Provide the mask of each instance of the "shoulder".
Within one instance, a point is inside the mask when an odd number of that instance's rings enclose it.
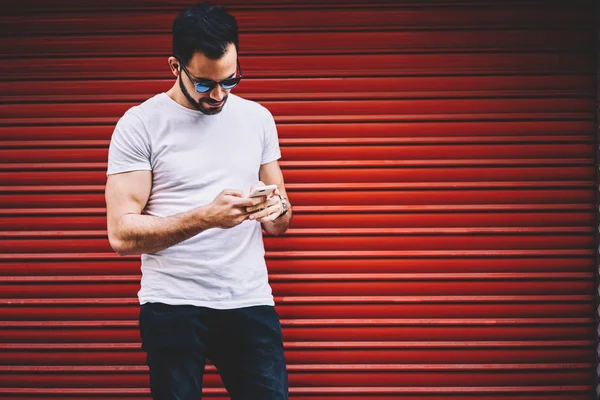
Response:
[[[156,115],[157,110],[162,109],[161,104],[162,100],[161,98],[163,94],[158,94],[141,103],[133,106],[126,110],[122,118],[136,119],[137,117],[142,123]]]
[[[246,114],[247,116],[251,116],[258,117],[259,120],[263,121],[266,119],[272,119],[273,117],[270,111],[266,107],[259,103],[255,101],[243,98],[234,94],[230,94],[231,99],[230,100],[234,106],[235,111]]]
[[[137,128],[143,130],[147,125],[151,126],[152,119],[156,117],[158,108],[160,110],[160,95],[156,95],[141,103],[133,106],[126,110],[118,122],[117,126]]]

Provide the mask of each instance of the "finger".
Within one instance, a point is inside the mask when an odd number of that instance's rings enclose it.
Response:
[[[280,212],[275,212],[273,213],[257,220],[257,222],[261,222],[260,223],[273,221],[279,217]]]
[[[265,203],[267,199],[266,196],[262,196],[258,197],[252,198],[245,197],[239,198],[241,199],[236,199],[235,205],[241,207],[247,208],[248,207],[252,207]]]
[[[279,197],[279,189],[275,189],[274,191],[270,193],[267,197],[268,199],[277,198]]]
[[[272,221],[278,218],[281,213],[282,213],[283,209],[281,202],[278,200],[273,200],[269,203],[273,204],[269,207],[269,210],[273,210],[268,214],[261,218],[257,219],[258,222],[267,222]]]
[[[248,207],[246,207],[247,211],[250,212],[264,209],[271,206],[279,204],[279,202],[278,198],[274,198],[270,197],[262,196],[261,199],[264,199],[260,202],[256,202],[258,203]]]
[[[256,206],[263,205],[264,207],[264,203],[266,203],[268,199],[268,196],[259,196],[261,197],[253,198],[252,197],[253,202],[252,206]]]
[[[231,189],[226,189],[221,192],[225,195],[236,197],[243,197],[243,193],[241,190]]]
[[[260,220],[271,215],[272,214],[276,213],[278,207],[274,206],[270,206],[263,210],[255,212],[251,214],[250,213],[249,219],[254,220]]]
[[[246,212],[251,214],[253,213],[260,212],[268,208],[269,206],[270,205],[266,202],[264,202],[257,205],[245,207]]]
[[[268,201],[266,201],[250,206],[243,207],[247,213],[252,213],[258,211],[264,210],[265,209],[271,205]]]

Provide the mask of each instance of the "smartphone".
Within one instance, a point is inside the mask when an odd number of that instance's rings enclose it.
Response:
[[[249,197],[254,197],[267,196],[272,193],[276,188],[277,190],[277,185],[268,185],[266,186],[261,186],[254,189],[248,196]]]

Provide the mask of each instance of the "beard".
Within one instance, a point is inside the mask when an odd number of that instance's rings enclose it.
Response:
[[[227,93],[224,97],[222,101],[223,104],[219,107],[215,108],[209,107],[204,108],[202,104],[212,105],[210,104],[220,103],[208,98],[204,98],[199,101],[196,101],[187,90],[183,84],[183,83],[180,77],[179,81],[179,85],[182,92],[190,104],[191,104],[199,111],[206,115],[213,115],[217,114],[221,112],[227,100],[228,96]]]

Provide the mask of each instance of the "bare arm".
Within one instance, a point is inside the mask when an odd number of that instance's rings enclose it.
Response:
[[[278,188],[271,197],[267,198],[267,208],[253,213],[250,219],[255,219],[261,223],[264,230],[268,233],[276,236],[283,235],[289,227],[292,217],[292,207],[286,192],[285,188],[283,175],[277,161],[275,161],[261,165],[259,172],[259,184],[263,184],[267,185],[276,184]],[[282,211],[281,202],[278,195],[280,195],[288,200],[288,211],[284,216],[278,217]],[[255,208],[250,208],[249,211],[255,211]],[[263,207],[262,204],[257,207]]]
[[[107,206],[107,221],[108,235],[111,246],[119,255],[150,253],[156,252],[172,246],[198,234],[204,230],[216,227],[225,228],[230,228],[237,225],[247,219],[249,214],[245,211],[245,207],[257,204],[265,198],[249,199],[243,199],[241,191],[231,190],[224,190],[209,205],[203,205],[186,212],[167,217],[158,217],[141,214],[149,198],[152,182],[151,171],[134,171],[119,174],[111,175],[107,179],[105,198]]]

